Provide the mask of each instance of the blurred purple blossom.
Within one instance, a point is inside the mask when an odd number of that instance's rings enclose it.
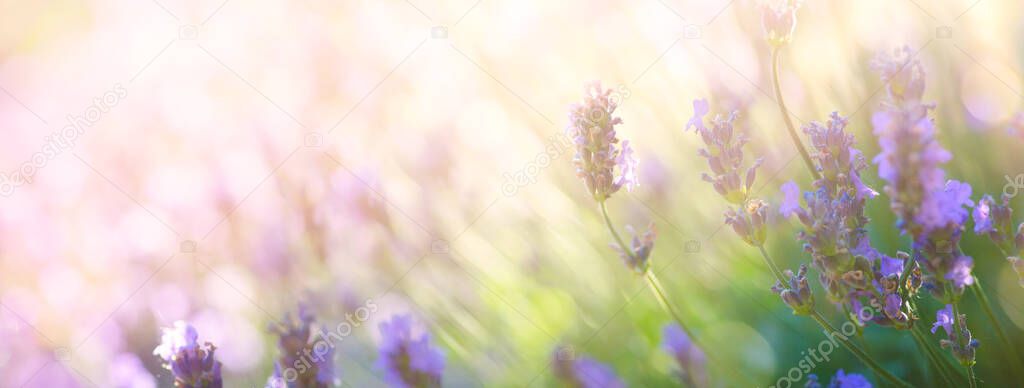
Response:
[[[215,357],[216,347],[208,342],[201,345],[198,342],[198,334],[195,328],[182,321],[176,321],[173,328],[164,328],[161,343],[152,353],[164,360],[164,367],[172,372],[175,380],[175,386],[182,388],[221,388],[223,384],[221,374],[221,364]]]
[[[625,388],[625,383],[619,379],[611,368],[595,360],[585,356],[576,358],[570,358],[562,357],[564,348],[560,348],[555,354],[555,360],[554,371],[556,376],[565,384],[570,387],[577,388]]]
[[[416,338],[412,334],[412,317],[407,315],[398,315],[380,324],[381,342],[379,346],[379,358],[377,364],[385,373],[385,380],[394,387],[440,387],[445,364],[444,355],[432,345],[429,334],[425,333]]]
[[[674,323],[664,326],[662,333],[662,346],[675,360],[680,368],[678,372],[681,380],[689,386],[696,387],[702,387],[707,385],[706,364],[706,357],[703,351],[699,348],[679,325]]]

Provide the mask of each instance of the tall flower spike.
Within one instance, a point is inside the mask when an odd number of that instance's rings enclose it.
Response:
[[[598,201],[603,201],[623,187],[630,191],[638,185],[637,172],[637,162],[628,142],[620,142],[614,127],[622,123],[621,119],[613,115],[618,105],[618,96],[611,90],[602,88],[599,81],[586,85],[583,103],[570,106],[569,124],[566,130],[567,134],[573,141],[576,153],[573,160],[577,176],[582,179],[589,193]]]
[[[797,21],[796,16],[796,12],[800,5],[800,2],[795,0],[768,0],[762,6],[762,25],[766,40],[774,47],[780,47],[788,43],[792,38]]]
[[[221,363],[217,361],[214,354],[216,347],[208,342],[201,345],[198,342],[198,334],[195,328],[182,321],[176,321],[173,328],[167,328],[163,329],[161,344],[154,349],[154,355],[160,357],[165,368],[171,371],[174,378],[174,385],[178,388],[223,388],[221,373]]]
[[[662,344],[664,349],[675,359],[679,368],[678,373],[680,378],[687,386],[694,387],[707,387],[706,364],[707,360],[703,351],[697,346],[680,326],[676,324],[669,324],[664,327],[662,332],[663,336]]]
[[[588,357],[565,357],[570,354],[565,347],[559,347],[554,354],[554,375],[571,388],[625,388],[625,383],[617,377],[610,367]]]
[[[386,322],[381,323],[379,327],[382,339],[379,349],[379,358],[377,364],[385,373],[385,380],[392,386],[403,388],[409,388],[440,387],[445,363],[443,354],[431,344],[430,336],[425,333],[415,339],[412,333],[412,317],[405,315],[399,315]]]
[[[281,355],[275,365],[274,373],[268,381],[268,388],[325,388],[330,386],[336,379],[333,362],[334,350],[333,346],[322,339],[318,343],[312,329],[314,318],[308,306],[300,305],[298,311],[285,317],[282,323],[271,327],[271,331],[278,335],[278,345]]]

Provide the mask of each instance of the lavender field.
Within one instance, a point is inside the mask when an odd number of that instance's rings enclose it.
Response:
[[[7,0],[0,10],[0,387],[220,388],[425,387],[1024,387],[1024,103],[1024,5],[1014,1],[578,0],[256,0]]]

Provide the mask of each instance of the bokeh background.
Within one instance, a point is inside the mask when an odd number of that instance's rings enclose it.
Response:
[[[185,319],[218,348],[228,386],[263,386],[278,350],[267,326],[306,300],[328,326],[371,300],[380,309],[346,339],[336,360],[346,387],[382,386],[376,360],[377,323],[395,314],[412,314],[447,355],[447,386],[555,386],[549,362],[558,343],[608,364],[632,386],[673,386],[673,360],[659,348],[661,327],[671,320],[611,249],[598,210],[574,175],[571,150],[561,143],[568,105],[581,99],[583,84],[594,79],[623,92],[620,133],[637,149],[642,187],[608,202],[616,221],[641,226],[653,220],[661,231],[653,256],[655,270],[702,340],[726,360],[712,371],[722,385],[771,384],[824,337],[811,320],[794,317],[768,289],[773,281],[755,252],[722,226],[723,203],[702,179],[697,136],[682,132],[694,98],[708,97],[715,112],[740,111],[740,126],[754,139],[747,152],[765,157],[758,194],[777,203],[780,183],[809,180],[786,136],[771,90],[768,46],[763,42],[757,3],[752,1],[609,1],[382,0],[364,1],[8,0],[0,2],[0,170],[8,177],[36,158],[30,182],[14,186],[0,201],[0,386],[167,386],[171,380],[152,354],[162,328]],[[833,109],[850,116],[851,128],[869,158],[878,153],[868,120],[885,91],[867,65],[875,53],[908,44],[928,71],[926,98],[936,102],[940,141],[955,154],[948,175],[974,184],[976,195],[1002,192],[1007,179],[1024,173],[1024,131],[1012,126],[1024,91],[1021,3],[1007,0],[917,1],[805,1],[792,44],[782,51],[782,85],[790,109],[800,123],[825,119]],[[964,244],[1017,344],[1024,344],[1024,299],[1015,274],[986,240],[969,234]],[[909,336],[868,327],[868,349],[888,368],[919,384],[931,382]],[[894,231],[885,196],[871,201],[872,239],[890,254],[910,244]],[[768,248],[788,268],[806,261],[790,224],[777,219]],[[1012,384],[996,346],[981,347],[978,368],[983,384]],[[838,368],[868,374],[847,352],[838,351],[814,371],[828,377]],[[77,121],[80,129],[71,145],[38,157],[61,129]],[[965,303],[975,334],[985,344],[995,341],[975,303]],[[882,188],[873,167],[864,174],[874,188]]]

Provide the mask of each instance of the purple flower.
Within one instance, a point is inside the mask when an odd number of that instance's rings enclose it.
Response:
[[[621,147],[618,157],[616,159],[616,165],[619,169],[620,175],[616,182],[616,186],[621,187],[625,187],[628,192],[632,192],[639,183],[637,172],[638,163],[634,155],[634,151],[630,146],[628,141],[623,141]]]
[[[636,171],[636,162],[627,143],[619,145],[620,141],[615,130],[615,126],[622,123],[621,119],[613,115],[618,103],[618,96],[613,94],[612,90],[602,88],[598,81],[585,86],[584,103],[571,105],[569,115],[569,124],[566,130],[568,136],[573,139],[576,152],[573,160],[577,176],[582,179],[590,194],[598,201],[602,201],[619,190],[624,185],[630,190],[637,184]],[[617,167],[619,171],[617,178],[615,171]]]
[[[706,385],[706,359],[702,350],[696,345],[679,325],[675,324],[668,324],[663,329],[663,338],[662,343],[663,347],[676,361],[680,369],[679,372],[680,378],[690,386],[700,387]]]
[[[808,315],[814,310],[814,300],[806,277],[808,270],[806,265],[802,263],[798,272],[795,276],[792,271],[787,269],[782,273],[789,279],[788,284],[784,285],[778,282],[772,287],[772,291],[778,294],[784,302],[793,310],[795,315]]]
[[[379,348],[379,358],[377,364],[385,373],[385,380],[394,387],[440,387],[445,364],[444,355],[432,345],[429,334],[424,333],[416,339],[412,333],[412,317],[407,315],[393,316],[390,321],[382,322],[379,327],[382,338]]]
[[[554,369],[555,375],[567,385],[574,388],[625,388],[625,383],[618,378],[610,367],[588,357],[573,358],[570,351],[566,351],[567,347],[561,347],[555,352]]]
[[[894,50],[891,54],[882,53],[872,61],[870,65],[872,69],[879,73],[887,89],[890,99],[897,102],[910,101],[920,101],[925,87],[925,76],[923,68],[918,61],[914,59],[915,54],[907,45]]]
[[[625,226],[627,230],[632,236],[631,245],[627,250],[614,243],[610,246],[616,250],[626,265],[635,272],[643,274],[648,270],[649,264],[648,260],[653,249],[657,233],[655,225],[652,222],[642,236],[637,234],[634,228],[630,225]]]
[[[872,386],[868,380],[861,375],[857,374],[847,374],[840,368],[829,384],[827,388],[871,388]],[[809,378],[804,388],[822,388],[817,376],[812,374],[807,377]]]
[[[145,367],[140,359],[132,353],[123,353],[114,357],[108,369],[111,381],[114,387],[119,388],[156,388],[156,383],[154,377]]]
[[[839,369],[830,384],[830,388],[871,388],[872,386],[866,378],[858,374],[847,374],[841,369]]]
[[[278,335],[278,345],[281,355],[275,365],[274,373],[268,381],[268,386],[272,388],[325,388],[331,385],[336,378],[333,360],[334,352],[334,344],[323,338],[318,338],[313,334],[312,329],[314,318],[307,305],[300,305],[297,312],[289,315],[279,324],[270,329]]]
[[[974,278],[971,272],[973,265],[973,258],[965,256],[961,256],[954,261],[952,266],[947,272],[945,276],[946,279],[952,281],[955,287],[959,288],[963,288],[974,283]]]
[[[778,47],[787,43],[791,40],[795,29],[796,21],[796,12],[800,5],[799,1],[791,0],[776,0],[772,2],[767,2],[762,5],[762,25],[764,32],[766,38],[773,47]]]
[[[916,222],[924,227],[927,232],[951,226],[956,227],[963,226],[969,214],[965,208],[973,206],[973,202],[970,198],[973,190],[969,184],[954,180],[949,180],[941,191],[935,192],[925,198],[916,217]]]
[[[942,328],[946,331],[947,335],[953,335],[953,310],[951,304],[947,304],[945,308],[937,311],[936,314],[936,319],[931,330],[932,334],[936,332],[938,328]]]
[[[789,181],[782,185],[780,189],[783,194],[783,200],[779,207],[780,214],[787,218],[793,215],[801,208],[800,199],[800,190],[798,185],[794,181]]]
[[[221,388],[223,384],[221,374],[221,364],[215,357],[216,347],[208,342],[202,345],[198,344],[198,334],[194,327],[182,321],[176,321],[173,328],[164,328],[161,343],[154,351],[154,355],[158,356],[163,360],[165,368],[171,371],[174,378],[176,387],[185,388]]]
[[[736,135],[733,126],[736,116],[735,112],[726,117],[716,116],[712,121],[710,127],[703,125],[703,118],[709,110],[706,100],[697,100],[693,103],[695,111],[694,115],[688,123],[686,129],[694,127],[707,147],[700,150],[699,154],[707,160],[712,174],[703,174],[703,179],[712,184],[716,191],[731,204],[741,205],[749,198],[750,190],[756,177],[756,171],[762,160],[757,160],[744,171],[743,166],[744,155],[742,147],[749,141],[743,134]]]
[[[725,212],[725,221],[744,241],[753,246],[763,246],[767,234],[766,229],[768,213],[768,204],[762,200],[756,199],[751,199],[738,212],[734,210],[730,209]]]
[[[993,221],[990,217],[990,207],[994,201],[991,196],[985,195],[978,203],[974,209],[972,215],[975,223],[974,232],[980,235],[989,233],[994,230],[994,226]]]

